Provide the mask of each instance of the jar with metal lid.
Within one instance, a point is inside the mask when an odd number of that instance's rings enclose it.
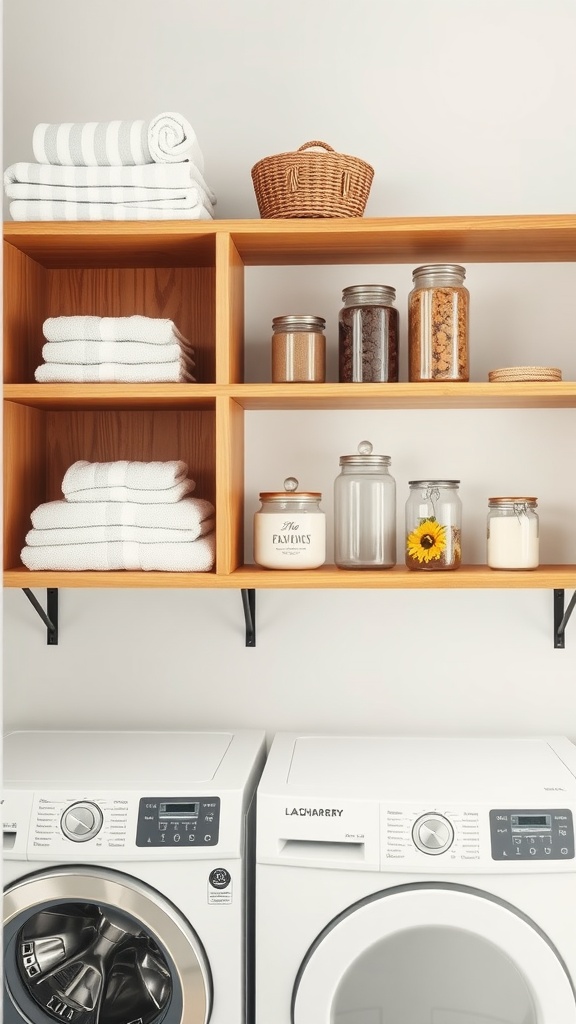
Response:
[[[324,333],[326,322],[324,318],[314,315],[295,315],[276,316],[272,322],[272,381],[276,383],[321,383],[325,382],[326,364],[326,341]]]
[[[408,310],[409,381],[413,382],[430,381],[469,381],[469,293],[464,284],[466,272],[464,267],[454,264],[436,264],[417,267],[413,272],[413,289],[409,295]]]
[[[398,338],[399,316],[394,304],[396,293],[395,288],[385,285],[357,285],[344,288],[342,299],[344,305],[339,314],[339,382],[398,382]]]
[[[539,564],[539,518],[536,510],[538,500],[534,497],[508,497],[489,497],[489,508],[487,520],[487,565],[493,569],[529,570],[537,568]]]
[[[459,480],[417,480],[409,481],[410,493],[406,504],[405,517],[406,552],[405,557],[407,568],[414,570],[455,570],[461,565],[461,502],[458,492]]]
[[[358,454],[341,456],[339,462],[342,469],[334,484],[334,525],[335,565],[345,569],[386,569],[396,565],[396,483],[389,471],[390,456],[372,454],[372,443],[363,440],[358,446]]]
[[[326,538],[325,515],[319,505],[322,496],[320,492],[297,492],[298,480],[292,476],[284,481],[284,491],[260,493],[261,508],[254,515],[254,558],[257,565],[272,569],[312,569],[324,564],[326,556]]]

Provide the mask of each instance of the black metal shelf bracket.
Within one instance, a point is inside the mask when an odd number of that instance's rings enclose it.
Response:
[[[246,627],[246,636],[245,647],[256,647],[256,624],[255,601],[255,589],[242,589],[241,594],[244,612]]]
[[[46,610],[45,612],[38,600],[29,588],[22,588],[23,592],[37,612],[40,617],[47,627],[47,645],[53,646],[58,644],[58,588],[47,588],[47,601]]]
[[[554,589],[554,649],[565,649],[565,631],[568,622],[576,605],[576,590],[573,594],[565,609],[565,593],[564,589]]]

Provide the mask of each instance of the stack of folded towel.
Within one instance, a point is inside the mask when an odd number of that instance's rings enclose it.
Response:
[[[188,465],[183,461],[93,463],[78,460],[67,471],[62,481],[63,500],[48,502],[37,507],[31,515],[32,526],[21,554],[24,565],[31,570],[149,570],[194,572],[211,571],[215,556],[215,509],[209,501],[189,496],[197,486],[188,476]]]
[[[165,220],[170,219],[205,220],[213,218],[216,197],[204,179],[204,159],[194,131],[188,120],[178,113],[165,112],[150,120],[49,124],[37,124],[33,134],[33,151],[36,163],[17,162],[6,169],[4,176],[5,193],[11,199],[10,214],[15,221]]]
[[[172,320],[135,315],[127,317],[63,316],[48,318],[43,325],[43,333],[47,343],[43,346],[42,355],[45,361],[35,371],[35,380],[41,383],[64,382],[194,382],[194,350],[191,344],[178,330]]]

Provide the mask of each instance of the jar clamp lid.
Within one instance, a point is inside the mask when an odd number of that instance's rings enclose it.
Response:
[[[385,466],[389,466],[391,461],[390,456],[384,455],[373,455],[372,452],[373,447],[370,441],[361,441],[358,446],[358,454],[340,456],[339,465],[370,465],[374,466],[378,465]]]
[[[489,505],[497,506],[502,505],[529,504],[535,506],[537,505],[537,498],[533,496],[506,496],[504,497],[491,497],[488,499]]]
[[[289,477],[284,480],[285,491],[271,492],[260,492],[260,500],[269,501],[275,501],[298,500],[302,501],[311,500],[315,501],[321,499],[323,493],[319,492],[301,492],[297,491],[298,481],[295,477]]]
[[[442,480],[436,479],[434,480],[412,480],[408,482],[410,487],[430,487],[434,486],[451,487],[458,487],[460,483],[460,480]]]

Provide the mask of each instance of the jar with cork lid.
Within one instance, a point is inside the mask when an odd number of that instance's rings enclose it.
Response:
[[[326,371],[326,341],[324,333],[326,322],[324,318],[316,315],[292,314],[272,318],[272,383],[324,383]]]
[[[326,536],[325,515],[320,506],[321,492],[298,491],[298,480],[291,476],[284,480],[284,491],[260,493],[261,508],[254,515],[254,561],[261,567],[273,569],[314,569],[324,564],[326,557]]]

